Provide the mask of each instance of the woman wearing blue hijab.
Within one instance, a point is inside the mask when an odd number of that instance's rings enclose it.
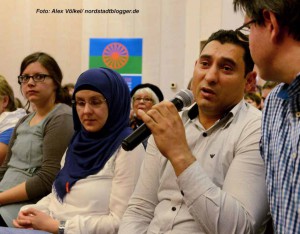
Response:
[[[35,205],[23,207],[14,223],[15,227],[39,229],[53,233],[117,233],[121,218],[126,209],[128,201],[133,191],[139,175],[140,166],[143,159],[144,150],[142,146],[137,147],[134,151],[126,152],[121,147],[122,140],[128,136],[132,131],[129,126],[130,96],[128,86],[122,77],[113,70],[105,68],[89,69],[80,75],[75,86],[73,97],[73,117],[75,132],[67,150],[64,164],[54,183],[52,193],[41,200]]]

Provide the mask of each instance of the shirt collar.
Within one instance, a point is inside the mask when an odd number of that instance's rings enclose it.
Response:
[[[221,118],[220,120],[223,120],[224,118],[228,119],[226,118],[234,117],[236,115],[243,105],[246,105],[244,100],[242,99],[239,103],[235,105],[232,109],[225,113],[224,114]],[[187,110],[185,111],[187,112],[183,114],[186,115],[187,115],[189,119],[193,120],[194,119],[199,115],[198,107],[197,103],[195,103]]]
[[[284,84],[281,88],[277,96],[282,99],[286,100],[293,97],[294,95],[298,95],[300,92],[300,73],[298,73],[296,77],[291,84]]]

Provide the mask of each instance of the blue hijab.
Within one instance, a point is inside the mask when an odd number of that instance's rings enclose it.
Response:
[[[61,169],[54,182],[54,190],[56,191],[58,198],[62,201],[66,194],[77,181],[95,173],[99,172],[110,158],[120,146],[123,140],[133,131],[129,126],[130,100],[130,94],[126,81],[116,72],[107,68],[97,68],[88,70],[80,75],[75,86],[72,100],[75,100],[75,93],[81,90],[92,90],[100,93],[105,97],[108,107],[108,118],[104,126],[100,131],[92,133],[85,130],[80,121],[74,104],[72,108],[75,133],[69,145],[66,155],[64,167]]]

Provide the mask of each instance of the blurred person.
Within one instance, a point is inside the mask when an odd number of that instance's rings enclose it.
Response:
[[[160,89],[156,86],[152,84],[148,83],[138,85],[131,91],[130,96],[131,94],[132,112],[130,118],[130,125],[133,130],[137,129],[137,128],[143,124],[143,122],[141,118],[137,116],[137,111],[140,109],[146,112],[151,109],[152,106],[162,101],[164,98],[163,94]],[[146,148],[148,138],[142,142],[144,148]]]
[[[16,227],[43,230],[53,233],[113,233],[117,233],[120,221],[125,210],[130,196],[133,191],[139,175],[140,166],[143,159],[144,150],[141,145],[133,151],[129,152],[124,151],[121,147],[121,141],[133,131],[129,126],[130,96],[129,90],[126,82],[119,74],[110,69],[105,68],[89,69],[80,75],[76,84],[73,96],[73,108],[74,124],[76,131],[68,148],[64,164],[54,183],[52,193],[41,200],[35,205],[30,205],[23,207],[14,223]]]
[[[244,100],[245,98],[246,102],[252,105],[258,109],[260,110],[261,108],[261,98],[258,94],[254,93],[247,93],[244,96]]]
[[[260,96],[261,98],[262,96],[262,86],[260,85],[256,85],[256,94]]]
[[[1,166],[3,162],[7,153],[8,148],[8,144],[10,140],[13,130],[15,126],[21,117],[23,117],[26,113],[24,109],[17,109],[17,108],[14,101],[15,100],[13,90],[4,77],[0,75],[0,164]]]
[[[273,88],[277,87],[275,86],[279,84],[278,82],[267,81],[267,83],[266,81],[262,87],[262,94],[261,103],[261,107],[263,110],[265,100]]]
[[[250,55],[248,43],[241,41],[233,30],[220,30],[210,36],[203,48],[198,59],[195,64],[192,83],[194,98],[196,102],[192,107],[179,115],[175,106],[170,101],[164,101],[154,106],[147,113],[140,110],[138,114],[151,131],[152,135],[149,139],[146,153],[137,185],[122,220],[119,233],[123,234],[162,233],[172,233],[176,234],[189,233],[263,233],[267,219],[268,207],[266,186],[264,178],[265,172],[263,164],[259,151],[259,142],[261,134],[261,112],[252,106],[246,104],[243,98],[246,84],[251,81],[257,75],[253,70],[254,65]]]
[[[70,83],[63,85],[63,89],[64,89],[68,92],[71,97],[72,97],[74,91],[75,85],[73,83]]]
[[[62,98],[63,101],[61,102],[71,107],[72,105],[72,95],[70,95],[69,91],[65,89],[61,89],[61,93],[60,94]]]
[[[16,108],[23,108],[24,110],[24,107],[20,99],[16,97],[15,98],[15,102]]]
[[[62,73],[56,61],[48,54],[41,52],[36,52],[25,57],[21,64],[18,81],[21,86],[22,93],[29,103],[34,103],[36,110],[20,119],[15,128],[8,147],[8,153],[3,164],[0,168],[0,226],[12,226],[12,221],[17,215],[20,208],[27,204],[35,202],[44,196],[50,193],[53,182],[60,168],[60,162],[64,152],[73,134],[73,128],[71,108],[69,106],[60,103],[61,99],[60,93],[62,77]]]
[[[300,173],[300,146],[300,130],[299,126],[300,108],[300,34],[299,26],[300,24],[300,0],[255,0],[251,1],[241,0],[233,0],[235,10],[241,9],[246,13],[244,21],[244,25],[237,29],[237,31],[246,33],[249,37],[249,43],[252,57],[257,66],[261,78],[267,81],[274,81],[280,83],[270,93],[265,101],[263,111],[262,126],[261,153],[266,169],[266,178],[270,207],[276,233],[300,233],[300,218],[299,214],[300,194],[300,185],[299,181]]]
[[[72,96],[74,91],[74,87],[75,87],[73,83],[69,83],[64,85],[62,91],[63,89],[63,94],[65,97],[65,101],[64,103],[70,106],[72,106]]]

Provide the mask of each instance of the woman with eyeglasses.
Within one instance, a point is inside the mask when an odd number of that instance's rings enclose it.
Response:
[[[133,130],[137,129],[137,128],[143,124],[143,122],[137,115],[137,111],[140,109],[146,112],[152,108],[152,106],[162,101],[164,98],[163,94],[160,89],[156,86],[152,84],[148,83],[144,83],[144,84],[137,85],[131,92],[131,96],[132,110],[130,116],[130,125]],[[146,148],[148,138],[142,142],[144,148]]]
[[[122,141],[133,131],[129,126],[130,96],[128,87],[124,79],[116,72],[107,68],[97,68],[88,70],[80,75],[74,89],[73,98],[73,116],[75,133],[69,145],[62,168],[55,180],[51,194],[41,200],[35,205],[23,207],[14,223],[15,227],[37,229],[55,233],[74,233],[78,234],[85,233],[117,233],[121,219],[127,207],[128,201],[134,189],[139,175],[140,168],[143,158],[144,150],[141,145],[129,152],[123,150],[121,146]]]
[[[28,102],[35,104],[35,111],[20,119],[15,128],[8,149],[8,153],[3,164],[0,169],[0,226],[12,226],[12,221],[17,215],[20,208],[27,204],[33,203],[51,192],[52,184],[60,168],[60,162],[63,155],[74,132],[73,127],[71,107],[61,103],[61,89],[62,73],[56,61],[49,54],[38,52],[28,55],[22,62],[18,79],[21,86],[21,92]]]

